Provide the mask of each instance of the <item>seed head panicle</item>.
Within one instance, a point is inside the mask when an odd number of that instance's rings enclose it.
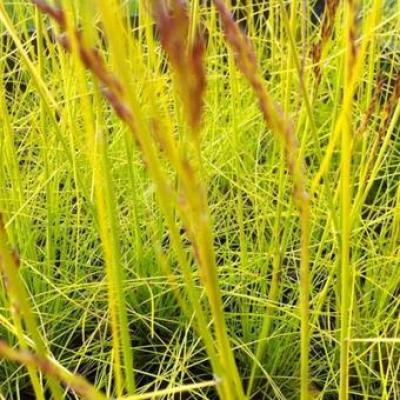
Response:
[[[339,4],[339,0],[327,0],[326,2],[324,15],[320,27],[320,35],[319,40],[312,48],[312,54],[311,54],[314,64],[314,72],[316,79],[317,84],[319,84],[321,77],[321,70],[320,63],[323,50],[332,36],[333,35],[335,18]]]
[[[234,19],[232,14],[226,5],[223,0],[213,0],[219,14],[223,31],[227,42],[233,51],[237,67],[242,73],[251,86],[258,100],[260,109],[264,118],[265,122],[278,137],[282,141],[285,152],[288,169],[293,178],[294,190],[294,198],[299,207],[309,200],[305,187],[305,180],[303,166],[299,161],[298,148],[298,142],[294,130],[293,123],[284,113],[279,105],[274,102],[266,89],[253,47],[250,40],[242,30]]]
[[[206,84],[204,61],[205,46],[203,37],[198,28],[194,38],[191,38],[189,30],[190,24],[190,18],[187,9],[186,1],[180,0],[173,0],[168,7],[163,0],[158,0],[153,2],[153,13],[157,27],[159,31],[161,44],[166,54],[174,72],[177,84],[189,125],[196,135],[199,130],[201,122]]]
[[[65,15],[62,9],[56,6],[53,6],[47,3],[46,1],[42,0],[31,0],[34,5],[36,5],[39,10],[45,14],[49,15],[51,18],[55,20],[60,27],[64,28],[66,24]]]

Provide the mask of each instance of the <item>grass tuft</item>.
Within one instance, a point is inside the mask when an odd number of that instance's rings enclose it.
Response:
[[[73,399],[286,399],[400,399],[399,293],[400,190],[399,186],[400,48],[399,1],[229,1],[155,0],[43,1],[20,2],[6,0],[0,4],[0,335],[0,398]]]

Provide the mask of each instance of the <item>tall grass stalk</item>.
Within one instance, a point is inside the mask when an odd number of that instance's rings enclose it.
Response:
[[[10,302],[10,307],[16,327],[16,333],[23,348],[27,348],[27,343],[24,337],[22,325],[22,319],[26,327],[27,332],[30,336],[33,342],[35,350],[41,357],[46,358],[50,356],[44,340],[40,331],[35,317],[32,311],[28,295],[22,282],[19,276],[19,268],[18,255],[10,250],[7,236],[2,215],[0,221],[0,243],[1,265],[6,287]],[[35,392],[39,397],[44,395],[37,375],[31,366],[28,370],[31,377]],[[56,400],[62,398],[62,392],[58,384],[53,378],[49,378],[49,384],[53,395]]]
[[[88,142],[88,150],[93,153],[92,163],[98,219],[104,252],[107,271],[109,302],[113,333],[113,357],[115,365],[115,372],[118,396],[121,396],[125,389],[128,394],[133,394],[135,390],[135,381],[133,365],[133,358],[127,314],[125,287],[125,272],[122,266],[121,252],[119,244],[120,238],[120,233],[116,216],[114,190],[110,174],[110,168],[107,150],[106,137],[101,127],[105,121],[102,115],[92,116],[91,108],[86,99],[82,99],[87,114],[86,127]],[[86,89],[83,93],[88,92],[84,80],[84,71],[80,71],[82,89]],[[74,28],[71,22],[71,27],[67,30],[73,39]],[[79,54],[79,44],[75,43],[75,52]],[[95,98],[94,105],[100,100]]]
[[[309,385],[309,355],[309,336],[308,332],[309,316],[309,297],[310,289],[309,266],[310,215],[310,208],[303,167],[303,163],[298,154],[297,142],[291,122],[281,112],[273,102],[264,86],[254,53],[247,37],[243,35],[231,16],[223,1],[213,0],[218,10],[227,41],[234,51],[238,67],[250,83],[257,97],[266,124],[270,126],[282,143],[284,148],[289,171],[292,175],[294,187],[294,199],[300,211],[301,228],[302,234],[301,243],[300,290],[301,342],[301,399],[308,399]],[[254,361],[249,383],[249,391],[251,391],[258,364]],[[256,351],[256,360],[262,359],[265,342],[261,341],[259,347]],[[275,269],[271,293],[275,298],[277,273]],[[268,318],[262,327],[261,334],[266,334],[269,327]],[[290,28],[295,29],[293,20]]]

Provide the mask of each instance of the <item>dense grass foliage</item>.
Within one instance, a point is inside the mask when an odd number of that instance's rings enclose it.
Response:
[[[161,1],[65,0],[57,2],[4,0],[0,5],[0,273],[0,399],[26,399],[266,399],[400,399],[400,122],[400,1],[366,0]]]

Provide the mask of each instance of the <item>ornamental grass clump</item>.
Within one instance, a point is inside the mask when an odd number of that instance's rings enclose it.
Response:
[[[0,5],[0,188],[0,272],[0,398],[75,399],[299,399],[394,399],[400,396],[399,309],[399,153],[398,124],[400,109],[399,6],[396,2],[318,1],[229,1],[141,0],[57,1],[33,0],[24,4],[8,0]]]

